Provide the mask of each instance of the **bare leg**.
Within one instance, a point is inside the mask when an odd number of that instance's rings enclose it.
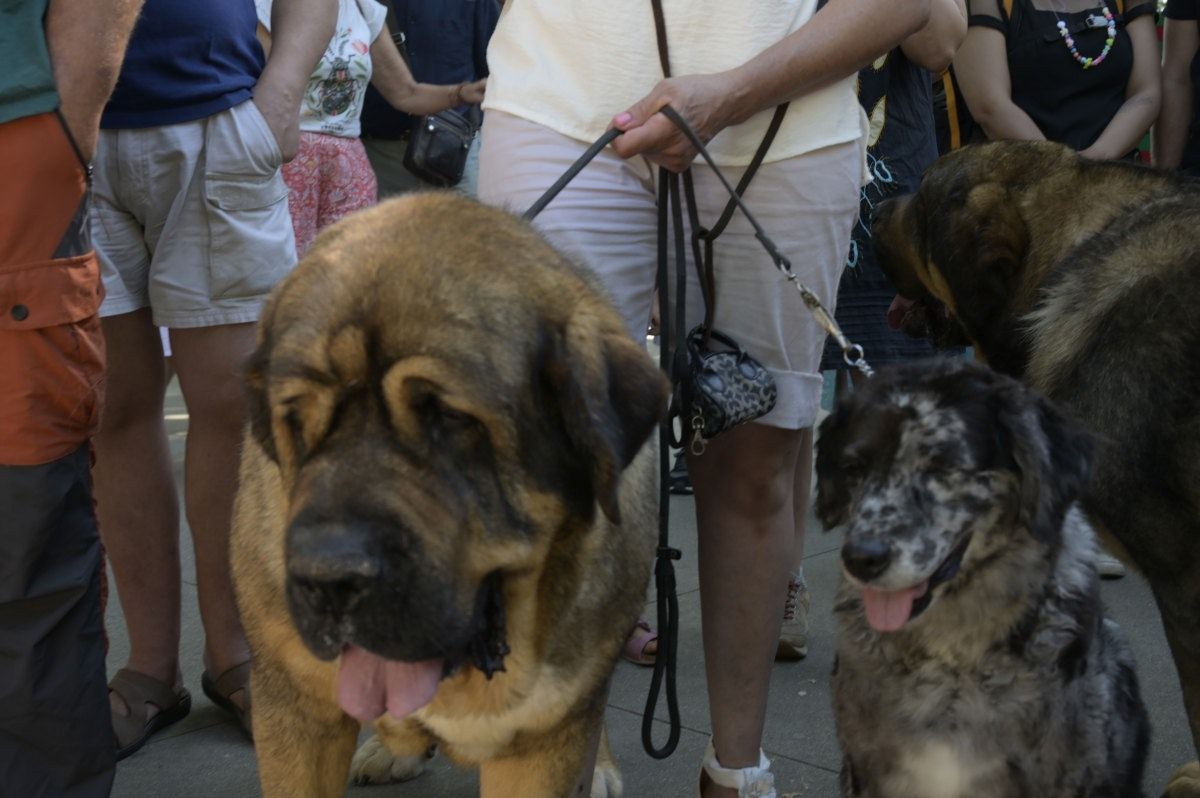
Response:
[[[243,368],[254,346],[254,331],[252,323],[201,328],[172,330],[173,361],[190,415],[185,463],[185,507],[194,542],[200,612],[206,638],[204,658],[206,669],[214,679],[250,657],[235,605],[229,561],[229,536],[244,421]]]
[[[166,376],[159,332],[152,323],[148,308],[102,320],[108,359],[106,401],[101,429],[95,439],[96,461],[94,475],[100,531],[112,566],[130,641],[129,668],[168,684],[179,683],[180,593],[179,510],[168,443],[162,417]],[[125,716],[129,711],[118,695],[110,694],[114,712]],[[149,706],[151,716],[158,710]]]
[[[793,493],[797,458],[802,436],[800,431],[750,424],[732,429],[710,443],[705,455],[689,457],[689,467],[696,490],[703,639],[714,744],[721,766],[733,769],[758,766],[771,669],[777,642],[795,531]],[[708,783],[705,797],[731,796],[735,793]]]
[[[797,459],[793,492],[793,514],[795,534],[791,573],[798,573],[801,569],[804,553],[808,511],[812,481],[813,455],[813,428],[801,429],[801,437]]]

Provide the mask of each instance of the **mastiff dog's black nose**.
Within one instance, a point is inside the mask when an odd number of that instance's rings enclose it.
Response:
[[[294,589],[293,593],[314,615],[332,618],[341,617],[351,613],[372,590],[381,574],[380,559],[372,552],[367,531],[351,525],[321,523],[313,524],[298,523],[290,529],[287,562],[288,579]]]

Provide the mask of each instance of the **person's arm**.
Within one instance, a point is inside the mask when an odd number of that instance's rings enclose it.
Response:
[[[663,79],[647,96],[613,119],[613,125],[625,132],[612,146],[624,158],[641,154],[673,170],[683,170],[694,159],[696,152],[670,121],[656,112],[670,103],[706,141],[723,129],[749,119],[755,113],[830,85],[853,74],[928,24],[931,0],[832,0],[803,26],[742,65],[723,72]]]
[[[85,11],[77,3],[66,0],[50,0],[45,17],[45,34],[62,115],[84,159],[90,161],[95,152],[101,113],[117,80],[127,45],[143,0],[94,0]]]
[[[1080,151],[1081,155],[1096,159],[1113,159],[1123,157],[1134,149],[1158,116],[1161,98],[1161,75],[1157,37],[1152,13],[1146,13],[1128,22],[1126,26],[1133,49],[1134,61],[1126,87],[1125,100],[1096,141],[1088,147]]]
[[[935,74],[939,74],[948,67],[967,33],[967,12],[964,0],[931,0],[928,22],[921,29],[905,38],[899,46],[909,60]]]
[[[1161,109],[1152,132],[1152,148],[1154,165],[1168,169],[1177,169],[1181,162],[1193,113],[1193,90],[1190,67],[1200,45],[1200,23],[1193,19],[1167,19],[1164,24]]]
[[[274,0],[271,18],[271,48],[266,65],[255,87],[253,100],[274,134],[286,162],[295,156],[299,140],[299,112],[305,86],[316,64],[332,39],[337,16],[338,0]]]
[[[1045,136],[1028,114],[1012,101],[1005,35],[998,30],[980,25],[972,25],[953,61],[955,80],[974,119],[991,139],[1044,140]]]
[[[445,85],[417,83],[385,26],[371,44],[372,74],[371,82],[389,104],[401,111],[415,115],[430,114],[463,104],[477,104],[482,102],[486,81],[482,79],[474,82]]]

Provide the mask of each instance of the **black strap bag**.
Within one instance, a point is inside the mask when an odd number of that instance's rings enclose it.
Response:
[[[404,167],[416,177],[435,186],[446,188],[454,187],[462,180],[471,145],[478,131],[478,124],[451,108],[438,113],[427,115],[418,120],[410,131],[408,143],[403,161]]]

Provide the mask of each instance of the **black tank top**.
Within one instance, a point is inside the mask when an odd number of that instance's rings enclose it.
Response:
[[[1081,150],[1094,143],[1124,102],[1126,89],[1133,68],[1133,51],[1124,16],[1119,13],[1114,0],[1104,0],[1117,22],[1117,32],[1113,46],[1101,64],[1085,70],[1074,58],[1057,28],[1058,19],[1065,20],[1080,56],[1095,58],[1103,51],[1107,34],[1107,24],[1099,3],[1090,10],[1062,13],[1034,8],[1030,0],[1015,0],[1006,35],[1012,99],[1015,104],[1027,113],[1047,138]]]

